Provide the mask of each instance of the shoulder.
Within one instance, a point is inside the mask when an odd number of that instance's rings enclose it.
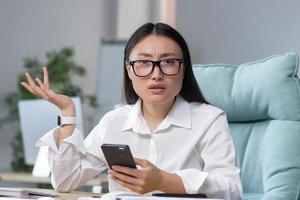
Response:
[[[191,112],[195,114],[197,114],[209,116],[218,116],[224,114],[224,111],[221,109],[215,106],[208,104],[204,103],[192,102],[188,104],[190,104]]]
[[[220,133],[220,129],[226,136],[229,131],[228,125],[228,121],[225,112],[221,109],[215,106],[204,103],[190,103],[191,110],[192,116],[192,123],[195,129],[200,129],[204,127],[203,131],[204,130],[210,130],[210,132],[206,131],[206,133],[210,133],[208,134],[204,134],[210,137]],[[212,130],[213,133],[211,133]]]
[[[215,123],[219,121],[226,121],[227,123],[227,120],[225,112],[221,109],[215,106],[208,104],[204,103],[192,102],[188,104],[190,104],[191,114],[193,121],[199,122],[200,120],[202,123],[206,123],[210,124]]]
[[[127,105],[123,105],[116,108],[106,113],[102,118],[99,123],[102,121],[106,121],[105,122],[118,119],[125,119],[131,111],[134,105],[130,105],[126,104]]]

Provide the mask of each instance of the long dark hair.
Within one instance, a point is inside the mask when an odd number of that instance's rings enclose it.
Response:
[[[146,23],[137,29],[132,35],[128,41],[124,51],[124,92],[126,103],[131,104],[135,103],[139,97],[136,93],[133,88],[132,83],[127,73],[126,66],[126,62],[129,58],[129,55],[137,43],[143,38],[151,34],[163,36],[167,37],[171,39],[177,43],[181,49],[183,53],[183,57],[185,69],[183,82],[182,87],[179,93],[186,101],[191,102],[195,102],[208,103],[203,96],[192,71],[192,67],[190,55],[188,47],[184,39],[175,29],[168,25],[163,23],[155,23],[157,24],[150,23]]]

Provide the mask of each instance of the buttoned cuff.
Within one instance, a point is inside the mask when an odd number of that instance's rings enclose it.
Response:
[[[50,146],[48,147],[54,151],[54,152],[59,153],[58,148],[56,144],[56,139],[55,134],[57,131],[59,127],[57,127],[53,129],[48,132],[40,138],[37,140],[36,145],[37,147],[46,146]]]
[[[191,194],[197,193],[204,182],[208,175],[208,173],[199,171],[200,170],[194,169],[187,169],[183,170],[180,170],[175,172],[177,175],[181,177],[186,193]]]
[[[74,146],[74,148],[78,150],[80,153],[85,154],[86,154],[83,137],[82,137],[80,132],[76,127],[73,133],[68,137],[63,140],[60,145],[60,146],[59,150],[56,143],[57,133],[59,127],[56,127],[48,132],[43,136],[37,140],[36,145],[38,147],[43,146],[47,146],[57,154],[60,155],[70,144]]]
[[[61,145],[68,144],[69,144],[73,145],[75,149],[79,152],[84,155],[86,154],[85,143],[84,145],[84,140],[80,132],[76,127],[73,133],[73,134],[66,138],[62,141]]]

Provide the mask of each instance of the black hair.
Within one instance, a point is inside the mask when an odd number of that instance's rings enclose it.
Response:
[[[168,25],[163,23],[155,23],[157,24],[150,23],[146,23],[137,29],[132,35],[129,39],[126,45],[124,52],[124,92],[126,103],[133,104],[137,101],[139,97],[134,90],[132,83],[128,75],[126,68],[126,62],[129,58],[129,55],[137,43],[143,38],[149,35],[158,35],[167,37],[171,39],[177,43],[181,49],[183,56],[183,62],[185,67],[184,76],[182,87],[179,93],[182,98],[189,102],[196,102],[207,103],[198,85],[192,70],[192,66],[191,61],[189,50],[187,44],[182,36],[175,29]]]

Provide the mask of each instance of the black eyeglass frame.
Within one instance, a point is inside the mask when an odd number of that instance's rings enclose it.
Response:
[[[169,59],[157,60],[159,61],[145,60],[133,60],[135,61],[126,60],[126,63],[130,65],[133,69],[134,73],[137,77],[147,77],[153,73],[155,67],[158,66],[158,69],[159,67],[161,73],[167,76],[174,76],[178,74],[180,70],[181,66],[183,62],[183,59],[175,58],[167,58]],[[134,63],[139,62],[141,61],[145,61],[153,63],[152,64],[152,68],[149,74],[147,75],[141,76],[136,74],[134,66]],[[170,75],[163,72],[163,70],[161,68],[161,62],[165,61],[169,61],[167,60],[175,60],[179,62],[179,65],[177,73],[175,74]]]

